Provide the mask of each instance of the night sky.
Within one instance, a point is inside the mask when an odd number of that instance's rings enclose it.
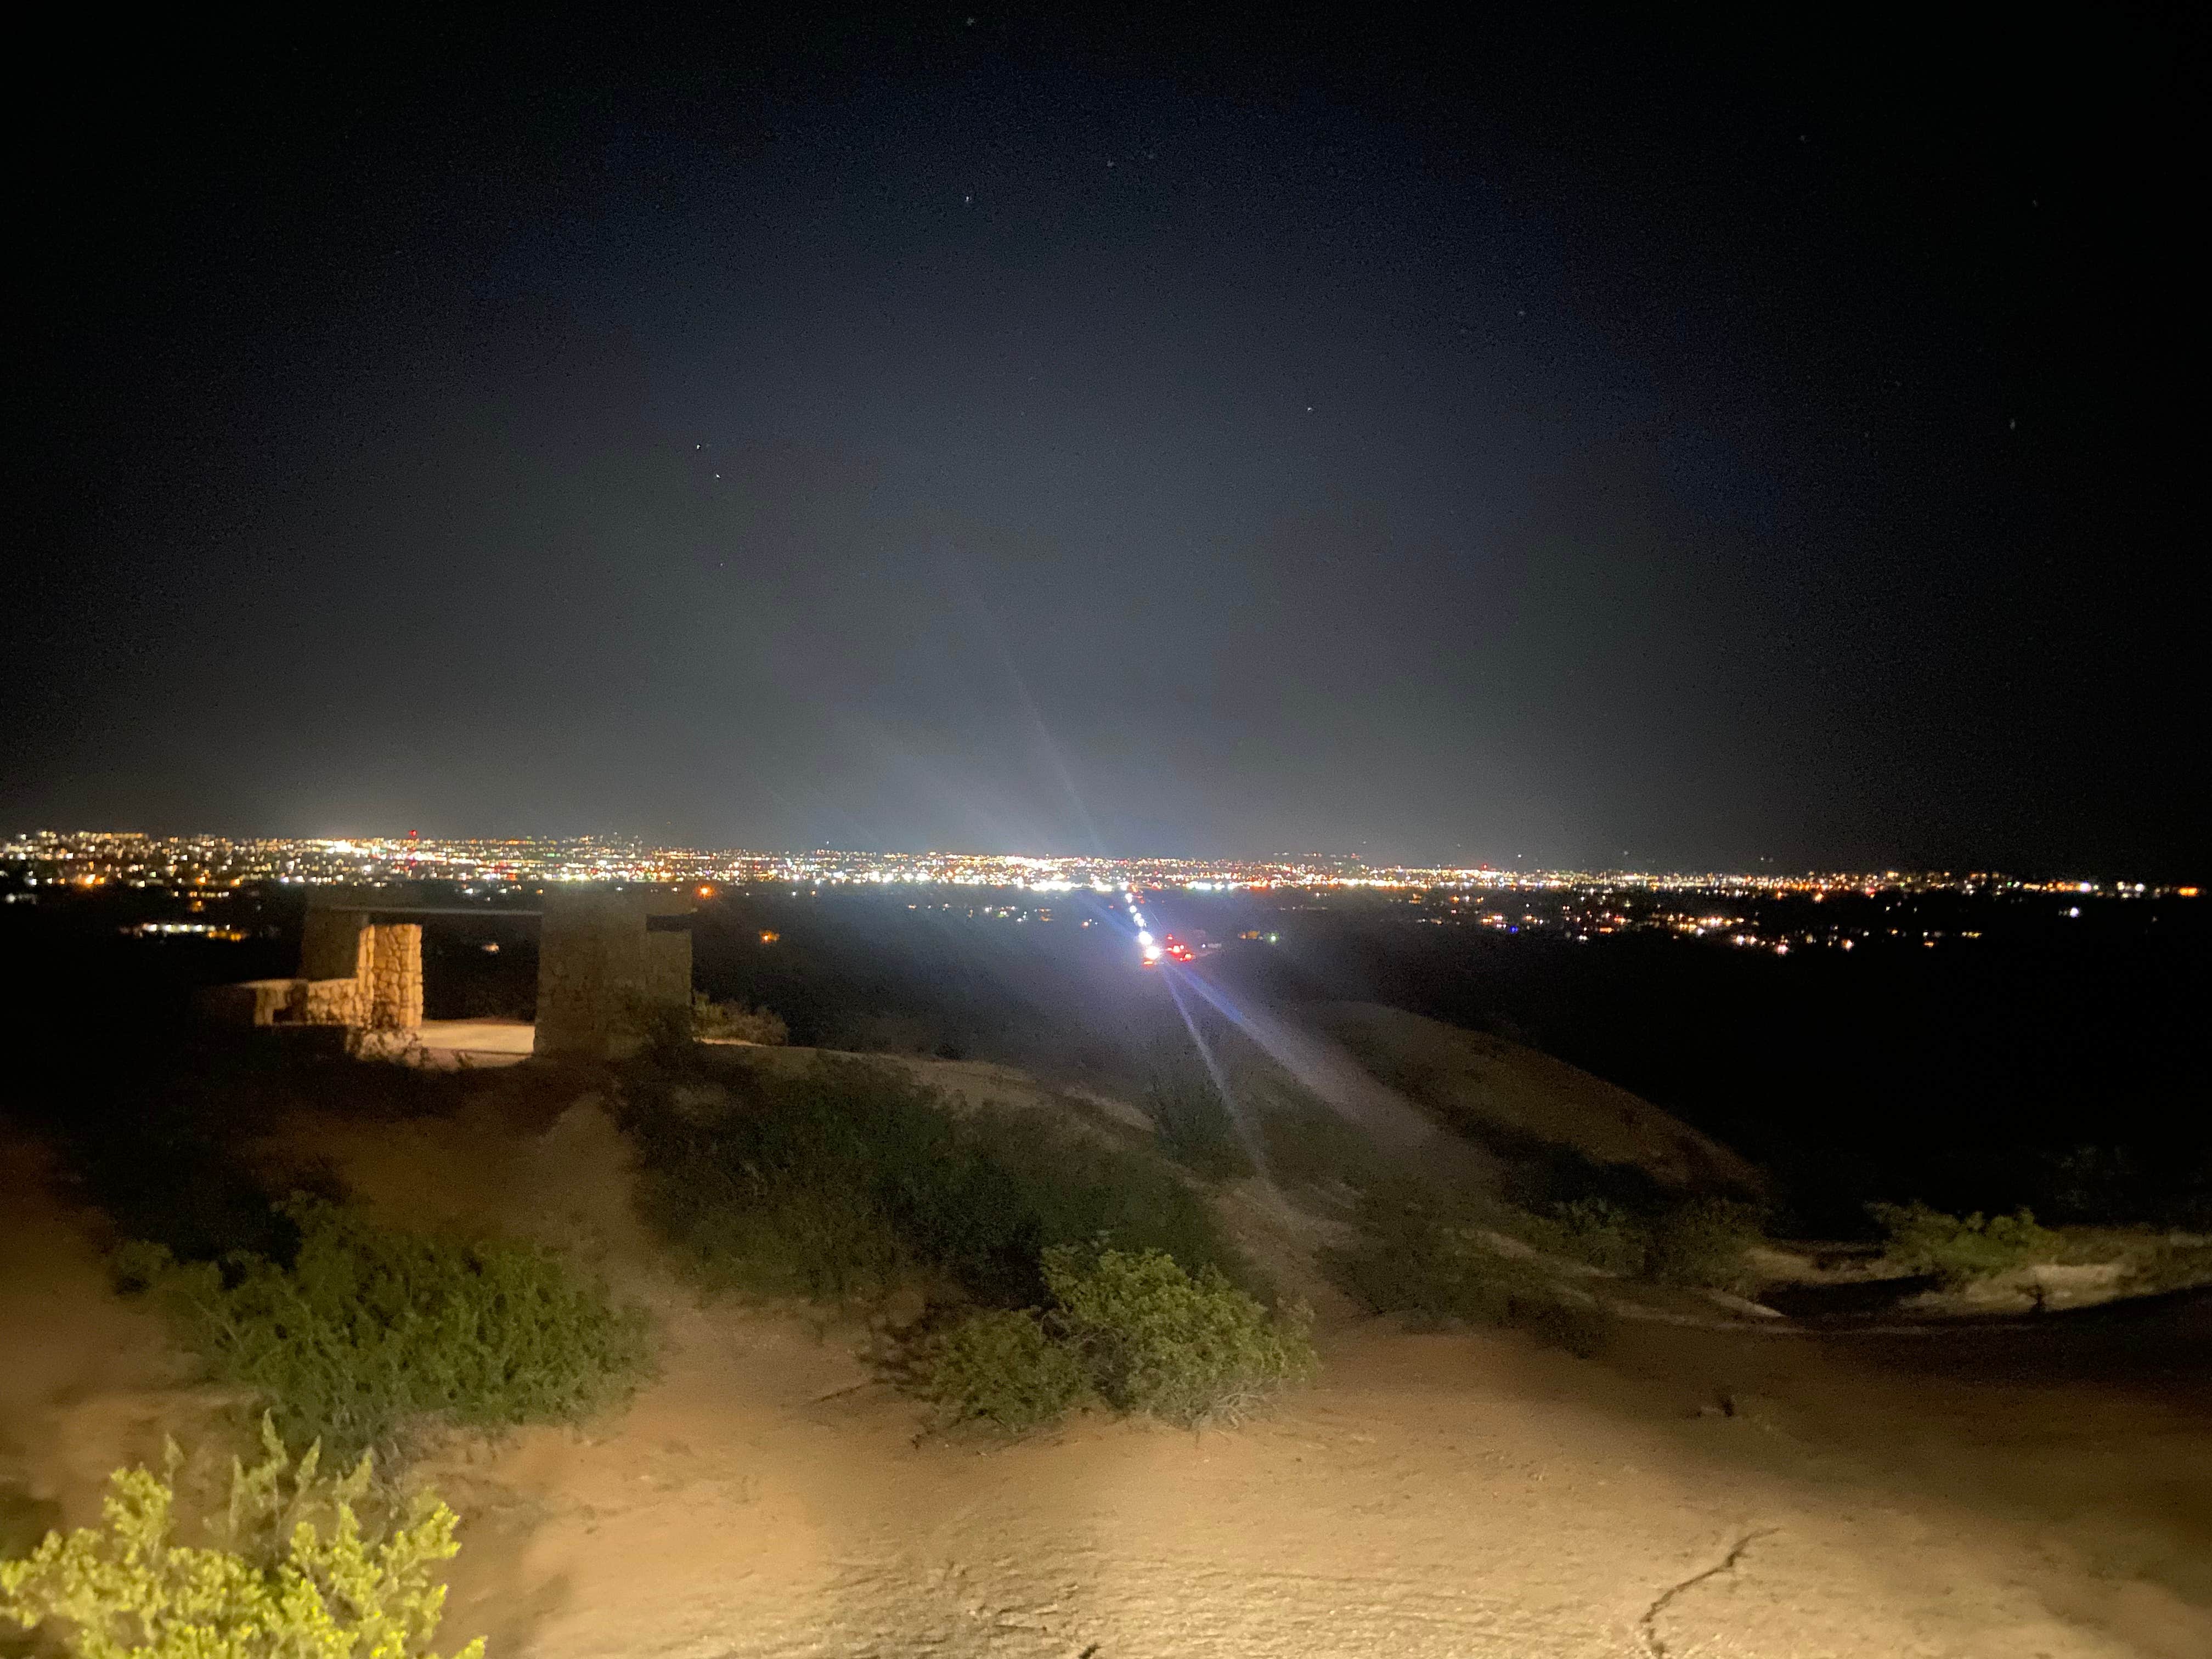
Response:
[[[2101,7],[1989,14],[2005,31],[1948,38],[1855,8],[1726,33],[1676,17],[1469,11],[1425,35],[1365,9],[1051,25],[957,9],[848,28],[723,13],[712,27],[514,34],[364,22],[354,35],[134,32],[116,16],[25,53],[17,134],[16,511],[1,640],[9,714],[0,825],[305,834],[635,832],[692,845],[1224,854],[1328,849],[1382,860],[1759,867],[1935,866],[2150,877],[2203,874],[2203,536],[2181,492],[2202,477],[2200,40]]]

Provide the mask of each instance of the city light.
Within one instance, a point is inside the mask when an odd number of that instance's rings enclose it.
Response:
[[[1506,937],[1564,938],[1580,943],[1645,932],[1788,954],[1808,946],[1850,950],[1876,939],[1929,948],[1979,940],[1981,929],[1934,926],[1914,903],[1944,894],[1983,900],[2062,897],[2059,917],[2080,921],[2093,905],[2196,898],[2200,888],[2079,878],[2034,881],[1984,871],[1768,873],[1382,866],[1326,854],[1255,859],[1131,858],[1003,853],[708,850],[655,846],[629,837],[437,839],[410,836],[237,839],[210,836],[155,836],[129,832],[39,830],[0,842],[0,902],[34,905],[57,893],[132,890],[174,895],[193,913],[227,902],[249,884],[377,886],[441,880],[488,908],[555,882],[685,885],[702,900],[760,887],[814,898],[841,890],[994,890],[1030,896],[1014,905],[967,906],[969,915],[1013,921],[1050,919],[1035,897],[1082,891],[1124,906],[1140,948],[1152,953],[1158,924],[1143,906],[1148,894],[1170,893],[1209,904],[1263,902],[1295,911],[1310,896],[1338,892],[1367,903],[1407,906],[1408,918],[1440,927],[1477,927]],[[1824,905],[1818,921],[1789,920],[1771,906],[1797,898]],[[227,938],[225,924],[214,921],[172,925],[183,936]],[[1165,949],[1145,960],[1177,959]]]

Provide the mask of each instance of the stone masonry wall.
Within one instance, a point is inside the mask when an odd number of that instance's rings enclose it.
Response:
[[[622,1058],[636,1051],[656,1021],[688,1019],[691,991],[691,940],[687,927],[667,927],[667,921],[688,916],[695,907],[689,898],[661,893],[556,890],[547,894],[539,952],[539,987],[533,1053],[596,1059]]]
[[[374,923],[362,928],[358,981],[363,988],[362,1024],[377,1030],[416,1030],[422,1026],[423,1013],[422,926],[411,923]]]
[[[693,899],[664,891],[557,888],[547,895],[541,933],[539,993],[533,1053],[583,1058],[618,1059],[637,1051],[657,1026],[686,1027],[690,1015]],[[210,1012],[243,1023],[331,1024],[388,1031],[418,1031],[423,1017],[422,928],[419,923],[376,921],[377,908],[368,894],[349,895],[310,908],[304,921],[300,975],[295,980],[252,982],[207,1000]]]
[[[364,1003],[361,983],[357,979],[297,980],[284,1016],[284,1023],[356,1026],[363,1024]]]
[[[371,1027],[388,1030],[416,1030],[422,1021],[422,927],[418,924],[374,922],[366,909],[315,906],[308,910],[303,926],[301,973],[281,1018],[289,1022]]]

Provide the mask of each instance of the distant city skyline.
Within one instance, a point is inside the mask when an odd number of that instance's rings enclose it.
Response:
[[[135,830],[38,830],[0,839],[0,866],[53,866],[53,880],[94,874],[101,881],[203,871],[220,879],[324,882],[374,879],[684,881],[933,882],[1057,889],[1119,884],[1220,888],[1343,884],[1386,886],[1607,884],[1657,888],[1732,885],[1779,892],[1926,888],[2196,896],[2195,885],[2146,882],[2112,874],[2032,877],[1996,871],[1839,871],[1596,866],[1577,869],[1520,863],[1415,864],[1370,861],[1347,853],[1314,852],[1215,856],[1158,854],[1112,857],[1071,853],[927,849],[694,848],[623,835],[444,837],[399,835],[328,836],[159,836]]]

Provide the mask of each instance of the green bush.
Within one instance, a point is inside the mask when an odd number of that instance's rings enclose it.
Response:
[[[2136,1245],[2133,1251],[2124,1247],[2115,1253],[2132,1259],[2129,1263],[2127,1284],[2130,1294],[2153,1294],[2212,1284],[2212,1243],[2178,1243],[2170,1237],[2162,1237]]]
[[[1256,1116],[1269,1174],[1281,1184],[1327,1188],[1339,1182],[1357,1190],[1370,1186],[1383,1176],[1383,1161],[1372,1138],[1327,1104],[1303,1092],[1279,1089]]]
[[[1358,1215],[1358,1241],[1349,1249],[1327,1253],[1322,1261],[1342,1286],[1373,1312],[1402,1314],[1420,1323],[1463,1322],[1515,1328],[1585,1358],[1601,1350],[1611,1328],[1602,1310],[1557,1284],[1537,1262],[1510,1252],[1494,1236],[1519,1237],[1536,1249],[1564,1251],[1563,1224],[1485,1201],[1471,1200],[1414,1182],[1376,1185],[1364,1194]]]
[[[1055,1420],[1092,1394],[1091,1381],[1078,1353],[1048,1331],[1036,1313],[1027,1310],[985,1310],[974,1313],[926,1346],[920,1361],[922,1395],[933,1404],[938,1427],[982,1424],[1014,1435]]]
[[[692,999],[692,1031],[696,1037],[732,1039],[767,1046],[783,1046],[788,1042],[788,1029],[783,1018],[764,1008],[753,1008],[737,1002],[715,1002],[696,993]]]
[[[921,1393],[934,1405],[939,1427],[980,1422],[1012,1433],[1036,1427],[1095,1397],[1119,1410],[1191,1427],[1241,1420],[1278,1388],[1310,1375],[1316,1364],[1310,1337],[1310,1315],[1302,1307],[1272,1312],[1211,1267],[1192,1275],[1161,1250],[1131,1252],[1064,1245],[1047,1250],[1042,1267],[1054,1301],[1047,1310],[978,1312],[925,1346],[920,1358]]]
[[[1358,1214],[1359,1243],[1326,1259],[1340,1284],[1374,1311],[1526,1328],[1583,1354],[1600,1346],[1606,1327],[1602,1310],[1500,1241],[1516,1240],[1540,1253],[1577,1260],[1614,1274],[1713,1288],[1743,1289],[1749,1279],[1746,1251],[1760,1238],[1756,1208],[1731,1200],[1698,1199],[1678,1203],[1648,1218],[1606,1199],[1585,1198],[1555,1206],[1549,1215],[1534,1214],[1493,1200],[1451,1194],[1427,1183],[1410,1181],[1376,1187],[1364,1195]]]
[[[550,1250],[512,1243],[471,1243],[386,1230],[325,1202],[296,1194],[283,1208],[301,1231],[301,1248],[289,1267],[257,1255],[234,1255],[223,1264],[178,1265],[156,1246],[126,1254],[123,1272],[148,1284],[218,1380],[249,1389],[267,1408],[288,1444],[319,1442],[339,1459],[397,1444],[404,1431],[436,1423],[477,1429],[581,1419],[625,1397],[652,1361],[647,1317],[641,1310],[614,1306],[603,1287],[580,1279]]]
[[[933,1096],[898,1073],[861,1062],[823,1060],[795,1077],[745,1075],[733,1080],[740,1097],[727,1110],[685,1109],[634,1081],[626,1117],[640,1151],[640,1204],[650,1221],[690,1253],[708,1281],[766,1294],[837,1301],[880,1295],[918,1268],[954,1257],[979,1273],[996,1253],[991,1224],[1008,1216],[1007,1180],[982,1158]]]
[[[1619,1276],[1632,1277],[1644,1273],[1650,1263],[1653,1239],[1650,1225],[1618,1204],[1601,1198],[1582,1198],[1554,1206],[1550,1218],[1531,1218],[1536,1224],[1521,1233],[1531,1244]]]
[[[648,1221],[690,1256],[708,1283],[768,1294],[839,1301],[872,1297],[917,1275],[943,1278],[975,1301],[1006,1309],[1036,1305],[1045,1298],[1039,1258],[1052,1245],[1102,1237],[1120,1247],[1165,1249],[1183,1260],[1248,1275],[1200,1195],[1156,1158],[1115,1147],[1035,1114],[990,1109],[962,1114],[898,1070],[864,1061],[823,1060],[792,1076],[746,1070],[727,1079],[735,1098],[722,1107],[683,1103],[696,1097],[658,1074],[634,1073],[624,1097],[624,1121],[639,1150],[639,1203]]]
[[[1006,1173],[1027,1221],[1020,1230],[1024,1255],[1019,1273],[999,1279],[1000,1305],[1033,1305],[1047,1290],[1040,1271],[1042,1254],[1054,1246],[1103,1244],[1126,1250],[1158,1250],[1197,1270],[1212,1268],[1249,1291],[1267,1294],[1267,1282],[1225,1237],[1204,1193],[1153,1154],[1116,1146],[1054,1122],[1040,1114],[1005,1109],[976,1113],[965,1125],[988,1163]],[[975,1281],[978,1290],[989,1291],[988,1281]]]
[[[1949,1283],[1962,1283],[2036,1262],[2057,1261],[2065,1242],[2059,1234],[2039,1224],[2030,1211],[2023,1207],[2014,1214],[1986,1217],[1978,1212],[1961,1218],[1917,1202],[1904,1206],[1871,1205],[1869,1212],[1886,1232],[1886,1255],[1911,1272],[1937,1274]]]
[[[1737,1200],[1709,1197],[1657,1204],[1637,1210],[1602,1197],[1583,1197],[1551,1206],[1548,1214],[1534,1215],[1507,1209],[1492,1224],[1546,1253],[1568,1257],[1617,1276],[1648,1278],[1668,1283],[1739,1291],[1753,1281],[1746,1252],[1763,1237],[1758,1207]]]
[[[1760,1212],[1754,1206],[1735,1200],[1700,1197],[1662,1212],[1651,1224],[1646,1270],[1651,1277],[1670,1283],[1736,1291],[1747,1288],[1753,1279],[1747,1252],[1762,1238]]]
[[[1056,1246],[1044,1254],[1044,1273],[1056,1304],[1051,1318],[1057,1333],[1079,1353],[1098,1393],[1112,1407],[1188,1426],[1239,1420],[1273,1389],[1310,1375],[1316,1363],[1310,1336],[1310,1316],[1299,1307],[1273,1313],[1212,1267],[1191,1274],[1164,1251],[1088,1251],[1075,1246]]]
[[[1143,1097],[1144,1108],[1153,1122],[1161,1147],[1170,1157],[1205,1178],[1221,1181],[1253,1174],[1255,1162],[1240,1135],[1231,1106],[1212,1077],[1200,1066],[1181,1056],[1157,1064]]]
[[[1449,1203],[1443,1196],[1404,1186],[1370,1191],[1359,1211],[1360,1243],[1327,1259],[1342,1285],[1374,1312],[1408,1314],[1425,1321],[1462,1320],[1482,1324],[1516,1324],[1537,1302],[1557,1300],[1549,1281],[1534,1263],[1502,1253],[1486,1237],[1493,1219],[1474,1206]]]
[[[80,1659],[422,1659],[442,1616],[446,1587],[432,1579],[433,1568],[456,1554],[454,1513],[429,1492],[419,1493],[404,1523],[390,1527],[362,1519],[373,1469],[367,1454],[345,1478],[318,1474],[319,1449],[311,1447],[295,1468],[271,1424],[264,1419],[264,1460],[250,1471],[234,1460],[228,1506],[211,1523],[216,1546],[198,1548],[173,1542],[179,1452],[172,1443],[163,1475],[137,1467],[112,1474],[100,1528],[50,1534],[30,1557],[0,1564],[0,1610],[27,1632],[52,1620],[64,1621],[66,1651]],[[454,1659],[482,1659],[483,1641],[477,1638]]]

